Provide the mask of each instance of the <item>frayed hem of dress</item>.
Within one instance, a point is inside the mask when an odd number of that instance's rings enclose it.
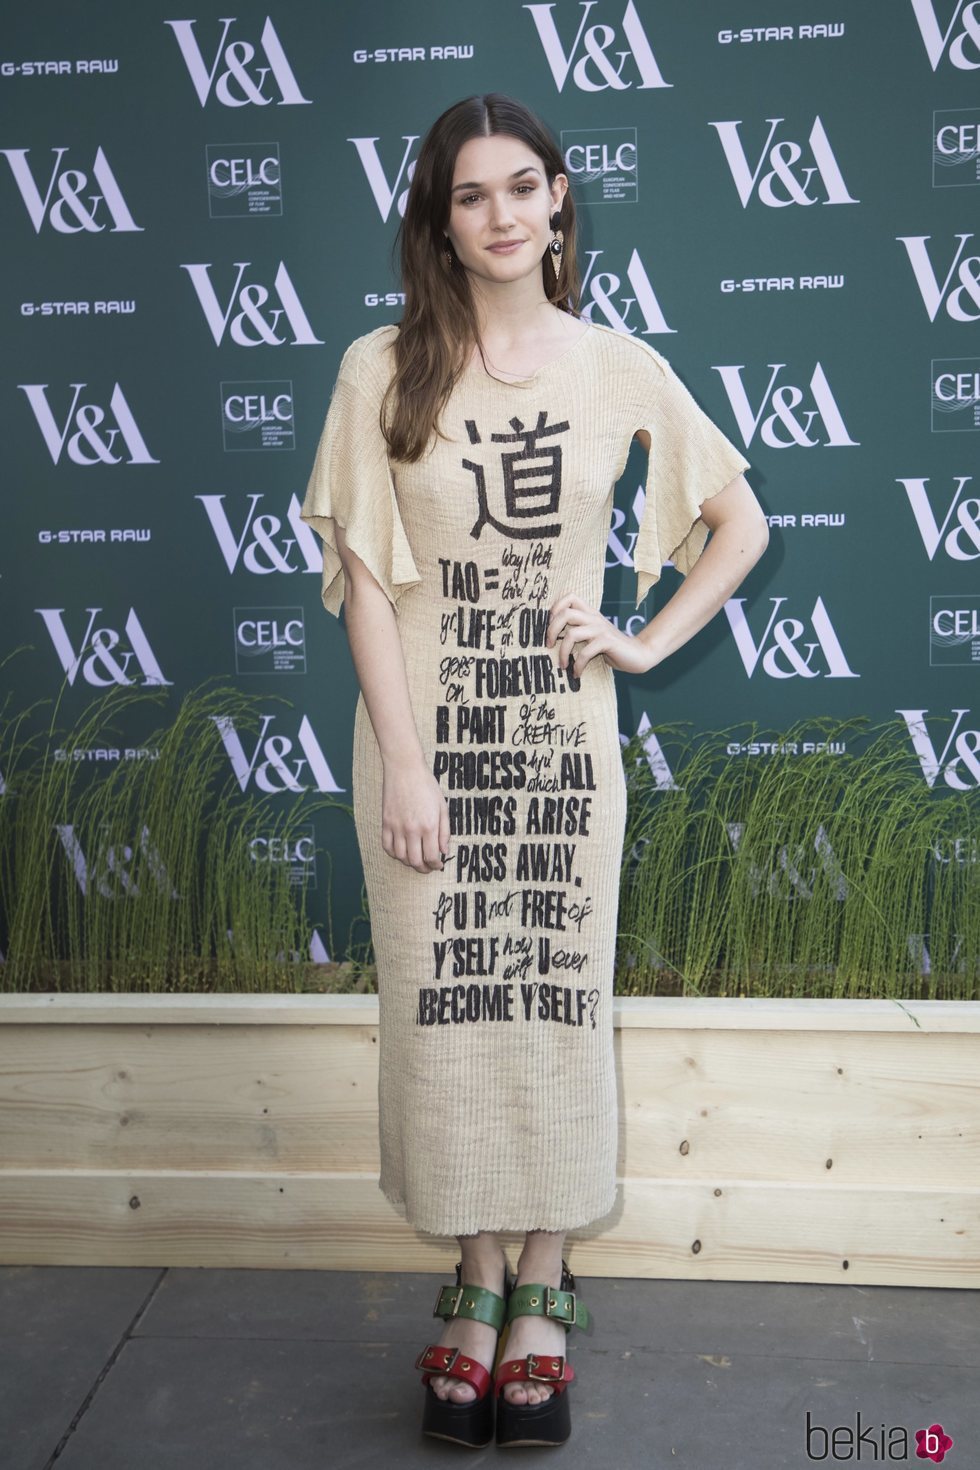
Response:
[[[443,1238],[475,1234],[481,1231],[508,1233],[525,1233],[532,1231],[566,1232],[580,1229],[606,1218],[615,1207],[619,1186],[614,1186],[605,1208],[589,1213],[585,1217],[562,1220],[536,1218],[532,1220],[510,1216],[497,1218],[496,1222],[465,1220],[448,1227],[427,1223],[421,1216],[410,1217],[402,1195],[388,1189],[379,1179],[379,1188],[386,1199],[393,1205],[412,1228],[420,1233]]]

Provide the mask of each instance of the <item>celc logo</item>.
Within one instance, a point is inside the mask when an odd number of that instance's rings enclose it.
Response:
[[[556,7],[553,0],[548,3],[525,4],[523,8],[530,12],[543,47],[558,91],[562,92],[570,72],[575,86],[583,91],[593,93],[608,89],[625,90],[635,85],[637,90],[673,86],[664,80],[637,12],[634,0],[628,0],[621,19],[621,34],[614,25],[603,22],[588,24],[598,0],[581,0],[579,7],[582,13],[576,33],[567,52],[553,13]],[[607,15],[608,5],[602,13]]]
[[[290,867],[289,878],[292,884],[301,885],[316,889],[316,848],[314,828],[309,824],[292,831],[288,838],[276,833],[256,835],[249,841],[249,854],[251,861],[257,865],[272,864]]]
[[[931,428],[933,432],[960,432],[980,429],[980,357],[932,360]]]
[[[955,7],[944,32],[940,27],[935,8],[935,0],[910,0],[924,42],[931,68],[935,72],[944,56],[948,54],[951,64],[960,71],[972,71],[980,69],[980,0],[955,0]]]
[[[980,186],[980,109],[959,109],[934,110],[932,147],[933,161],[933,187]]]
[[[710,122],[709,126],[716,128],[743,208],[747,208],[755,192],[761,204],[774,208],[821,203],[828,205],[858,203],[849,193],[819,115],[817,115],[810,130],[808,141],[812,162],[803,162],[803,146],[790,138],[775,139],[776,130],[784,118],[768,118],[769,132],[755,165],[750,165],[739,134],[741,121]],[[823,189],[810,193],[815,179],[819,179]]]
[[[64,608],[40,608],[34,609],[43,619],[69,684],[73,687],[80,669],[86,683],[97,688],[106,688],[114,684],[122,686],[169,686],[173,682],[165,678],[135,610],[130,608],[124,627],[125,637],[110,625],[97,626],[101,607],[86,608],[88,623],[76,649],[64,623]]]
[[[932,789],[940,777],[945,785],[957,791],[969,791],[980,787],[980,729],[964,727],[964,719],[970,716],[969,709],[957,708],[953,712],[954,719],[943,722],[952,725],[942,746],[938,749],[926,724],[927,710],[900,709],[896,711],[905,721],[912,744],[928,786]]]
[[[853,678],[861,676],[851,670],[822,598],[817,596],[809,621],[793,617],[777,618],[781,605],[789,600],[784,596],[770,598],[773,607],[761,638],[756,643],[744,612],[745,598],[734,598],[725,603],[725,609],[747,676],[751,678],[761,657],[763,671],[772,679],[785,679],[797,677]],[[812,662],[818,648],[822,655],[823,667],[815,667]]]
[[[213,87],[217,101],[226,107],[237,108],[249,105],[265,106],[275,102],[279,105],[309,105],[311,100],[303,96],[271,19],[267,15],[259,42],[263,57],[251,42],[238,39],[229,40],[229,30],[236,18],[222,18],[223,29],[212,59],[206,63],[194,31],[196,20],[163,21],[173,30],[201,106],[206,106]],[[272,83],[278,90],[278,97],[271,93]]]
[[[63,423],[59,424],[47,398],[48,384],[18,384],[19,388],[25,392],[54,464],[58,464],[65,449],[69,460],[76,465],[157,464],[158,460],[150,454],[120,385],[116,381],[110,398],[108,411],[97,402],[80,402],[80,395],[87,386],[84,382],[69,384],[75,393]],[[124,446],[129,458],[119,452]],[[109,422],[109,413],[115,421],[114,425]]]
[[[279,301],[279,306],[271,306],[272,293],[267,286],[256,283],[242,284],[244,270],[249,268],[250,262],[236,262],[237,276],[230,296],[223,307],[210,280],[210,264],[181,264],[190,276],[216,345],[221,345],[226,329],[232,342],[242,347],[296,345],[323,345],[323,340],[316,338],[284,263],[280,261],[275,278],[274,289]],[[293,336],[281,335],[279,329],[284,320],[288,324]],[[236,303],[240,309],[232,316]]]
[[[223,444],[226,452],[291,450],[295,448],[293,389],[292,380],[221,382],[221,405]]]
[[[582,315],[592,321],[597,309],[608,326],[621,333],[646,335],[675,332],[667,324],[638,251],[633,249],[624,274],[595,268],[604,251],[600,250],[587,251],[587,262],[582,281]]]
[[[951,320],[962,323],[974,323],[980,320],[980,254],[964,255],[965,243],[974,239],[972,233],[957,234],[958,247],[942,281],[938,281],[926,246],[931,236],[895,237],[905,246],[930,322],[934,322],[941,307],[945,304],[946,314]],[[955,274],[959,284],[950,290]]]
[[[206,155],[209,213],[212,218],[281,216],[283,212],[281,169],[278,143],[249,143],[232,146],[223,144],[206,144]]]
[[[108,226],[110,232],[142,232],[143,228],[135,223],[101,146],[98,146],[91,168],[62,167],[62,161],[68,151],[66,147],[51,148],[55,161],[41,192],[28,161],[29,149],[3,149],[36,233],[40,234],[45,218],[56,232],[65,234],[102,232]]]
[[[808,383],[813,407],[803,408],[805,393],[799,386],[788,384],[776,385],[776,377],[787,364],[766,364],[771,370],[770,379],[758,409],[752,409],[742,378],[742,365],[715,366],[714,370],[720,374],[746,448],[750,445],[758,428],[763,445],[777,449],[795,447],[850,447],[858,444],[849,435],[821,364],[817,362]],[[818,419],[823,433],[817,438],[811,432]],[[763,418],[764,408],[771,402],[772,412]],[[776,432],[778,423],[786,433],[786,437]]]
[[[246,571],[259,575],[304,571],[314,573],[322,573],[322,550],[313,531],[300,517],[301,506],[295,494],[291,495],[286,519],[293,536],[284,535],[283,519],[273,514],[255,514],[257,505],[263,498],[262,493],[254,492],[248,496],[249,505],[241,532],[236,535],[231,526],[224,505],[225,496],[221,494],[203,494],[194,496],[202,502],[230,574],[235,572],[240,558]],[[293,561],[294,549],[306,563],[301,567]]]
[[[929,630],[930,666],[964,665],[980,668],[980,595],[973,594],[930,595]]]
[[[567,172],[573,184],[576,203],[585,204],[608,202],[638,202],[637,129],[623,127],[589,130],[562,130],[561,146]]]
[[[927,478],[898,479],[906,492],[929,560],[933,560],[941,544],[950,560],[961,562],[976,560],[980,555],[980,498],[972,495],[961,499],[964,488],[972,483],[972,476],[960,476],[941,522],[937,520],[926,488],[929,482]]]
[[[236,607],[233,611],[236,670],[238,674],[306,673],[305,625],[303,607]]]
[[[335,781],[308,718],[303,715],[296,739],[268,732],[275,716],[264,715],[250,755],[246,750],[233,719],[228,716],[211,716],[217,727],[241,790],[244,794],[253,782],[257,789],[268,794],[300,793],[312,788],[322,792],[336,793],[344,790]]]
[[[391,185],[377,149],[379,137],[347,138],[354,145],[370,186],[376,204],[383,221],[388,222],[392,206],[397,199],[398,215],[404,216],[408,195],[408,187],[414,175],[416,160],[409,161],[409,156],[420,135],[401,135],[404,147],[394,180]]]

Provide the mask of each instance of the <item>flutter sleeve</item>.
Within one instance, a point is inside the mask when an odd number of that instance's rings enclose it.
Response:
[[[347,354],[335,384],[300,515],[320,535],[323,545],[322,603],[328,611],[339,617],[344,595],[344,575],[336,540],[336,526],[343,527],[346,544],[361,558],[395,607],[405,587],[421,581],[400,514],[384,438],[378,421],[380,396],[364,391],[349,366]]]
[[[647,392],[653,395],[636,408],[634,429],[644,429],[650,436],[649,462],[643,510],[633,556],[637,579],[637,608],[660,577],[663,566],[669,559],[684,576],[693,568],[707,541],[708,529],[700,515],[700,504],[720,491],[751,465],[749,461],[704,412],[664,357],[651,353],[657,360],[652,383],[647,363]]]

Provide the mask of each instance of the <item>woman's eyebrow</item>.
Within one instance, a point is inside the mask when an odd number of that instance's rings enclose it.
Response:
[[[515,180],[525,174],[540,172],[533,166],[529,165],[518,170],[509,176],[509,181]],[[455,193],[460,190],[472,189],[476,189],[484,187],[482,183],[470,181],[471,182],[463,183],[454,186],[451,192]]]

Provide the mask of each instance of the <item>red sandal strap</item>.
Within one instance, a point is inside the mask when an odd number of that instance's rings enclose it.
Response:
[[[414,1366],[423,1372],[423,1384],[428,1385],[432,1376],[447,1376],[472,1385],[476,1391],[476,1399],[482,1399],[490,1389],[492,1382],[491,1375],[485,1367],[474,1359],[463,1355],[458,1347],[447,1347],[430,1344],[421,1351]]]
[[[508,1382],[538,1382],[550,1384],[556,1394],[564,1392],[567,1384],[574,1380],[574,1370],[564,1357],[545,1355],[529,1355],[523,1359],[508,1360],[499,1366],[494,1382],[499,1397]]]

